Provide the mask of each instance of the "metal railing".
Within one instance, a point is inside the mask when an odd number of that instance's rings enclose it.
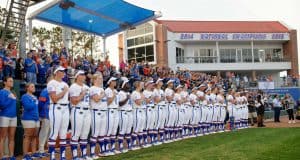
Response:
[[[256,58],[256,56],[253,60],[250,56],[250,58],[237,59],[233,58],[220,58],[220,63],[252,63],[254,60],[254,63],[262,63],[279,62],[290,62],[290,59],[288,58],[278,58],[266,59]],[[218,63],[218,57],[214,56],[208,56],[204,57],[204,56],[202,57],[176,57],[176,63],[197,63]]]
[[[208,56],[206,57],[177,57],[176,60],[177,63],[217,63],[217,57],[214,57]]]

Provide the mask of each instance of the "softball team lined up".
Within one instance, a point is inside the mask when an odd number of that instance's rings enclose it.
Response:
[[[103,86],[103,78],[101,74],[97,73],[92,76],[92,86],[90,87],[85,84],[85,72],[80,70],[75,75],[75,82],[69,87],[63,80],[65,67],[58,67],[54,72],[54,78],[47,83],[47,90],[49,97],[45,96],[39,100],[50,107],[39,107],[40,111],[34,110],[29,110],[22,121],[24,128],[33,128],[38,129],[39,125],[39,121],[36,115],[40,112],[48,114],[49,121],[43,121],[42,126],[48,124],[50,132],[39,133],[49,137],[48,142],[48,149],[49,155],[45,154],[43,149],[29,154],[27,146],[23,158],[27,160],[38,157],[49,156],[51,160],[55,160],[55,146],[57,138],[59,137],[60,151],[59,155],[62,160],[66,159],[65,149],[67,144],[70,143],[73,159],[96,159],[102,156],[108,156],[161,144],[176,141],[187,138],[225,131],[225,120],[227,112],[233,121],[236,128],[244,128],[248,127],[248,114],[247,99],[243,93],[237,93],[230,91],[225,98],[223,89],[206,84],[202,84],[193,88],[189,91],[186,85],[180,85],[174,86],[174,80],[168,80],[165,85],[167,86],[165,90],[161,89],[164,86],[163,79],[149,79],[145,81],[134,81],[134,91],[130,92],[130,86],[129,81],[126,77],[122,77],[121,90],[119,91],[115,90],[117,78],[111,77],[108,81],[106,90]],[[12,105],[15,105],[15,97],[10,93],[11,83],[9,80],[4,81],[5,88],[0,91],[0,95],[8,99],[5,103],[1,101],[0,116],[1,137],[0,142],[3,146],[3,142],[7,135],[14,134],[12,129],[16,126],[16,114]],[[22,104],[25,108],[38,108],[37,98],[33,96],[34,89],[34,85],[27,87],[27,93],[26,97],[22,98]],[[27,141],[31,138],[38,137],[36,130],[25,130]],[[67,140],[67,134],[69,122],[71,122],[71,127],[72,135],[69,143]],[[99,145],[100,151],[96,152],[96,145]],[[3,156],[3,149],[0,148],[0,156]],[[87,152],[87,147],[90,147],[90,153]],[[45,144],[39,144],[42,149]],[[13,157],[13,152],[9,155]],[[44,102],[48,99],[48,103]]]

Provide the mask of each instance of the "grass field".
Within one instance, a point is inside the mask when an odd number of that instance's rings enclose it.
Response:
[[[189,139],[153,147],[136,151],[131,151],[125,154],[122,154],[106,158],[100,158],[103,160],[155,160],[225,160],[256,160],[260,159],[267,160],[273,159],[280,160],[296,160],[300,159],[300,128],[254,128],[252,129],[246,129],[234,132],[222,133]]]

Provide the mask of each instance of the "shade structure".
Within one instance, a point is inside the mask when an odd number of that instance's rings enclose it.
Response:
[[[121,0],[55,0],[33,13],[29,17],[29,19],[36,19],[54,24],[71,28],[98,35],[103,37],[107,37],[114,34],[133,27],[151,20],[160,16],[157,12],[139,7],[125,1]]]

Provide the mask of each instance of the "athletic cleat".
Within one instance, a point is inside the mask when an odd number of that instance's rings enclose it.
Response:
[[[122,153],[127,153],[128,151],[128,149],[124,149],[123,151],[122,149]]]
[[[23,158],[23,160],[33,160],[33,158],[31,156],[27,155],[26,154]]]
[[[117,150],[113,152],[116,154],[121,154],[123,152],[121,151]]]
[[[33,158],[42,158],[42,157],[41,153],[35,153],[30,156]]]
[[[16,160],[16,157],[10,157],[7,159],[12,160]]]

